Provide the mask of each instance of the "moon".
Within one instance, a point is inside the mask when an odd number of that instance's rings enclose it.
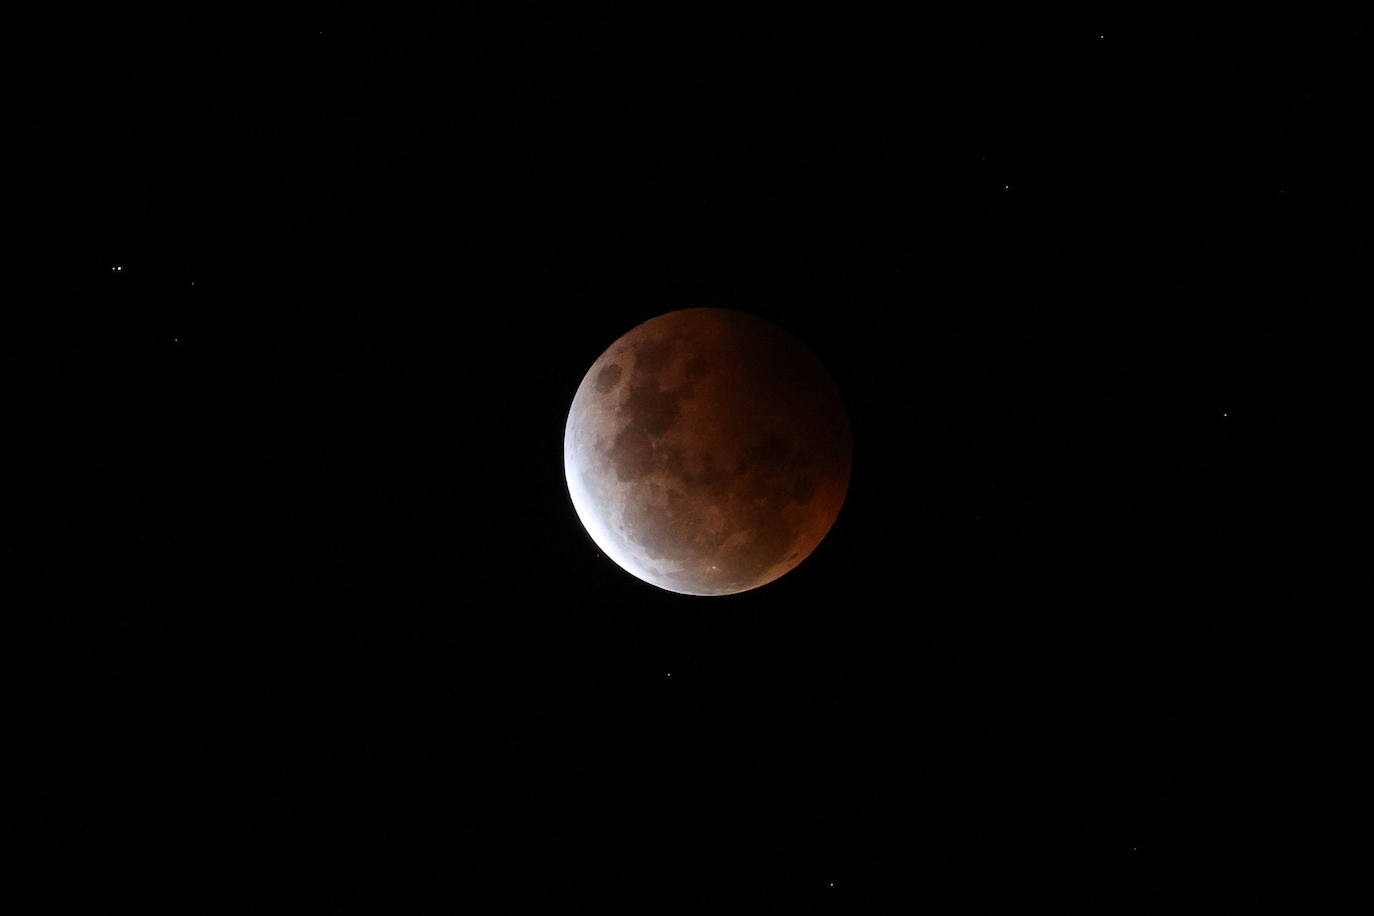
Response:
[[[564,438],[564,469],[573,506],[590,536],[607,556],[637,578],[668,591],[695,596],[729,595],[758,588],[789,572],[810,555],[832,527],[844,502],[850,478],[852,442],[847,412],[833,381],[815,354],[778,326],[742,311],[695,307],[668,313],[642,323],[619,338],[594,362],[582,380],[569,411]]]

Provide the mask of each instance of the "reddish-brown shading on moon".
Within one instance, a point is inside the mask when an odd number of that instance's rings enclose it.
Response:
[[[846,495],[851,464],[851,434],[844,406],[828,373],[811,352],[776,325],[739,311],[701,308],[672,312],[646,322],[626,333],[596,360],[581,383],[569,412],[564,441],[565,471],[574,506],[593,539],[609,557],[638,578],[668,590],[691,595],[725,595],[756,588],[787,573],[811,553],[833,525]]]

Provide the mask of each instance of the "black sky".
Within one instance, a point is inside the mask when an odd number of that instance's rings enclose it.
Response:
[[[1350,817],[1334,779],[1348,739],[1332,697],[1351,668],[1330,629],[1343,591],[1309,543],[1344,517],[1332,479],[1354,459],[1329,406],[1352,387],[1353,288],[1364,260],[1367,139],[1355,102],[1369,35],[1352,17],[1208,23],[1120,16],[974,26],[933,17],[861,16],[830,12],[684,19],[538,12],[380,23],[329,16],[252,24],[171,19],[26,47],[19,154],[43,204],[31,229],[42,245],[19,326],[38,354],[39,428],[16,446],[45,508],[11,556],[47,582],[17,643],[36,664],[16,668],[33,873],[21,912],[66,911],[67,895],[139,902],[144,912],[418,912],[468,904],[496,913],[533,901],[549,911],[836,911],[1265,912],[1339,896],[1349,860],[1323,845]],[[772,586],[727,599],[690,599],[653,589],[601,558],[573,513],[562,478],[562,422],[585,368],[621,333],[656,314],[696,305],[745,309],[784,325],[824,359],[847,401],[856,437],[853,487],[837,526],[813,557]]]

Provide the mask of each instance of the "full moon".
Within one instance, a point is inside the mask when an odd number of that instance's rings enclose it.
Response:
[[[608,557],[639,579],[674,593],[703,596],[735,594],[762,586],[789,572],[813,552],[836,520],[848,489],[851,461],[851,433],[844,405],[830,376],[815,355],[784,330],[760,318],[734,310],[699,308],[670,312],[639,325],[618,339],[594,362],[578,388],[568,416],[564,438],[565,475],[575,510],[594,541]]]

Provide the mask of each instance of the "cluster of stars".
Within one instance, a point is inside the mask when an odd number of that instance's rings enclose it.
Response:
[[[116,273],[123,273],[123,264],[113,264],[110,268],[111,272]],[[171,341],[175,344],[180,344],[183,339],[179,336],[173,336]],[[197,287],[197,281],[192,280],[188,282],[191,287]]]
[[[1000,190],[1005,192],[1010,190],[1010,184],[1004,184],[1000,186]],[[1098,40],[1105,40],[1105,33],[1098,33],[1096,36]],[[980,161],[987,163],[988,157],[985,155],[979,157]]]

